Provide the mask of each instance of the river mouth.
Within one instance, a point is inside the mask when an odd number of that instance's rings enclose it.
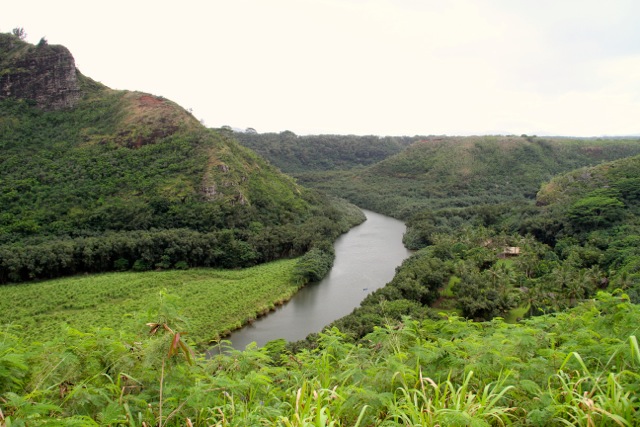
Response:
[[[371,211],[364,210],[367,220],[338,238],[334,245],[336,256],[332,269],[322,281],[308,284],[304,287],[288,302],[250,324],[234,332],[227,338],[235,349],[242,350],[248,345],[254,342],[260,347],[273,340],[282,338],[288,341],[299,341],[312,333],[321,331],[328,324],[352,312],[368,294],[386,285],[394,276],[396,267],[412,253],[402,245],[402,237],[406,229],[403,222]]]

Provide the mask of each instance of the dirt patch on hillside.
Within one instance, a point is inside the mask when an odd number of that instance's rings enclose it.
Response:
[[[123,99],[125,103],[124,109],[126,113],[122,123],[122,128],[118,135],[117,139],[120,144],[133,148],[138,148],[144,145],[152,144],[163,138],[171,135],[181,129],[194,128],[199,125],[196,119],[176,104],[164,98],[137,92],[130,92]]]

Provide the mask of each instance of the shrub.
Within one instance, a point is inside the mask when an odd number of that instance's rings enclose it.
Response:
[[[174,268],[180,270],[185,270],[189,269],[189,266],[187,262],[185,261],[179,261],[175,263]]]
[[[141,259],[139,259],[134,262],[132,269],[135,271],[147,271],[151,268],[149,264],[145,261]]]
[[[329,271],[333,263],[334,258],[334,254],[321,250],[317,248],[313,248],[300,258],[294,269],[294,282],[301,284],[309,282],[318,281],[325,277]]]
[[[129,262],[128,260],[123,258],[118,258],[114,263],[114,269],[118,271],[124,271],[128,269],[129,267]]]

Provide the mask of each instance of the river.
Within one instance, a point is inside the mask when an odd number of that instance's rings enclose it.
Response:
[[[261,346],[272,340],[282,338],[291,341],[303,339],[311,333],[320,331],[326,325],[352,312],[360,303],[366,295],[383,286],[393,278],[396,269],[411,253],[402,244],[402,237],[405,230],[404,223],[395,219],[369,211],[363,210],[367,218],[365,222],[355,227],[337,239],[334,245],[336,256],[332,269],[322,281],[306,285],[288,302],[276,310],[235,332],[228,337],[234,348],[241,350],[254,341]]]

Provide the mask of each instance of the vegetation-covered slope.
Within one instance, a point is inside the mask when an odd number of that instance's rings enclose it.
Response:
[[[567,227],[571,226],[573,231],[588,231],[596,228],[609,227],[637,215],[640,202],[640,157],[635,156],[602,164],[594,167],[578,169],[556,177],[544,185],[538,193],[536,199],[538,205],[544,206],[547,213],[565,217]]]
[[[311,171],[342,170],[374,164],[400,151],[415,141],[416,137],[391,137],[340,135],[319,135],[299,136],[289,131],[278,133],[262,133],[250,132],[237,132],[233,134],[242,145],[252,149],[285,172],[292,174],[298,174]]]
[[[103,271],[113,269],[167,267],[177,264],[235,267],[303,253],[345,231],[352,222],[335,204],[297,185],[293,180],[229,137],[204,127],[182,108],[163,98],[136,92],[113,91],[75,72],[82,95],[74,106],[50,110],[40,107],[35,99],[15,97],[23,92],[0,98],[0,282],[55,276],[83,271]],[[16,64],[20,55],[37,48],[29,48],[15,36],[3,34],[1,40],[13,40],[13,50],[0,49],[2,65]],[[8,66],[2,70],[3,77],[15,75],[17,68]],[[49,61],[36,66],[47,67]]]
[[[43,112],[19,101],[3,101],[2,169],[4,221],[4,241],[20,239],[33,235],[86,235],[96,231],[186,227],[203,231],[219,228],[244,227],[252,220],[270,225],[308,212],[309,205],[301,198],[302,190],[289,178],[279,173],[251,152],[239,146],[232,140],[205,129],[190,115],[167,100],[139,93],[116,92],[105,89],[84,100],[73,111]]]
[[[593,167],[580,169],[557,177],[542,187],[537,197],[537,202],[540,207],[541,213],[526,223],[526,228],[540,239],[554,245],[557,251],[581,261],[586,266],[596,267],[608,273],[607,280],[629,293],[634,302],[640,302],[640,156],[622,159]]]
[[[301,181],[308,185],[328,191],[346,198],[360,206],[396,217],[406,219],[419,210],[476,206],[480,204],[496,204],[515,201],[532,200],[541,185],[557,174],[577,168],[640,153],[640,140],[560,139],[546,139],[534,137],[428,137],[415,143],[403,151],[365,169],[350,172],[301,175]]]
[[[339,329],[359,339],[385,321],[398,321],[407,314],[415,318],[433,317],[438,310],[454,311],[470,319],[489,320],[497,316],[512,318],[559,311],[575,306],[592,297],[600,290],[626,293],[634,303],[640,302],[640,198],[638,182],[640,175],[640,156],[634,156],[563,174],[544,185],[538,194],[536,206],[529,209],[527,218],[513,231],[508,232],[504,219],[522,212],[518,205],[502,204],[503,213],[495,215],[494,222],[488,226],[457,216],[460,221],[457,227],[433,226],[423,248],[402,264],[393,280],[383,288],[369,295],[353,313],[334,323]],[[429,219],[439,220],[438,215],[449,211],[443,210],[434,213]]]

